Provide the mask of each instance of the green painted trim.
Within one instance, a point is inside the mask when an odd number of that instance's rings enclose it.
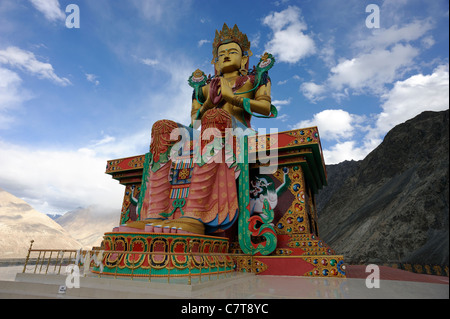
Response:
[[[142,206],[147,189],[147,185],[146,181],[148,177],[150,170],[150,165],[152,157],[152,154],[149,152],[145,154],[145,158],[143,172],[140,189],[141,189],[139,196],[139,201],[137,207],[137,213],[140,218],[142,216],[141,212]]]

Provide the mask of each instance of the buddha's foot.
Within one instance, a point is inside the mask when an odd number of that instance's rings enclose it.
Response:
[[[145,226],[145,232],[162,233],[190,234],[200,235],[204,235],[205,229],[203,223],[198,220],[191,218],[181,218],[173,220],[164,220],[156,221],[149,223]]]
[[[145,229],[147,225],[152,224],[158,222],[164,222],[164,220],[162,219],[151,218],[151,219],[142,220],[138,221],[133,221],[128,223],[124,225],[125,227],[138,229],[143,230]]]

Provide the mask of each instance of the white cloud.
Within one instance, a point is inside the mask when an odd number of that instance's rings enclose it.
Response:
[[[198,42],[198,47],[200,47],[207,43],[210,43],[211,41],[204,39],[200,40]]]
[[[348,87],[357,91],[367,90],[372,93],[380,94],[384,92],[386,84],[391,83],[402,75],[412,64],[415,57],[419,54],[419,50],[409,45],[396,44],[392,49],[377,49],[367,53],[361,54],[354,58],[345,60],[341,62],[331,69],[331,74],[328,80],[331,86],[337,90],[341,90],[346,87]]]
[[[385,134],[395,126],[412,118],[424,111],[441,111],[449,108],[449,65],[439,65],[430,75],[417,74],[402,81],[397,81],[389,92],[382,96],[383,103],[382,107],[383,111],[369,119],[339,110],[327,110],[314,115],[313,119],[298,123],[295,127],[302,127],[314,125],[319,126],[321,137],[325,140],[337,133],[335,140],[344,139],[324,150],[324,156],[327,164],[334,164],[346,160],[361,160],[381,143]],[[356,142],[353,137],[357,132],[365,134],[360,143]],[[372,124],[368,124],[369,120]]]
[[[144,115],[140,118],[148,121],[147,129],[150,130],[153,123],[158,120],[163,119],[167,119],[172,120],[184,125],[189,126],[191,120],[190,114],[192,103],[192,88],[188,85],[187,81],[189,77],[196,68],[188,56],[184,56],[159,53],[155,53],[156,57],[148,58],[142,58],[132,55],[136,62],[150,66],[152,71],[158,72],[158,77],[164,77],[164,84],[156,89],[150,89],[146,95],[141,100],[137,106]]]
[[[428,19],[425,20],[416,20],[410,23],[401,25],[394,25],[388,28],[373,29],[371,35],[367,37],[354,39],[353,47],[356,51],[353,57],[340,59],[338,63],[333,63],[335,53],[330,45],[335,39],[331,39],[321,50],[320,56],[330,68],[330,73],[325,83],[315,85],[308,82],[302,85],[301,91],[312,103],[322,96],[315,92],[320,93],[325,86],[330,95],[339,101],[353,93],[358,94],[365,93],[374,94],[380,96],[387,92],[387,86],[402,78],[406,72],[410,71],[416,67],[415,60],[423,49],[427,49],[434,45],[434,39],[429,33],[434,24]]]
[[[365,156],[373,149],[368,149],[364,147],[357,147],[355,141],[345,141],[347,142],[338,143],[333,146],[329,149],[324,149],[323,152],[324,156],[324,160],[327,165],[332,164],[337,164],[346,160],[361,160],[365,158]]]
[[[120,210],[123,194],[123,186],[104,173],[107,160],[112,159],[100,156],[86,148],[75,150],[39,150],[23,146],[14,145],[0,140],[0,179],[2,183],[2,188],[21,198],[25,198],[34,204],[35,208],[45,213],[53,212],[62,213],[69,210],[94,204],[111,207]]]
[[[164,5],[164,1],[152,0],[132,0],[131,2],[138,8],[140,12],[146,19],[156,21],[154,22],[159,23],[161,20],[165,11]]]
[[[155,59],[145,58],[140,60],[142,61],[141,62],[146,65],[149,66],[154,66],[160,63],[159,62],[159,61]]]
[[[96,86],[100,84],[101,83],[97,80],[98,76],[94,74],[85,73],[85,74],[87,81],[88,81],[95,84]]]
[[[276,6],[284,5],[285,4],[290,1],[288,0],[276,0],[278,1],[274,1],[273,4]]]
[[[328,140],[338,140],[342,138],[349,138],[353,135],[354,129],[353,125],[356,119],[353,115],[343,110],[339,109],[328,109],[315,114],[311,120],[305,120],[300,122],[293,126],[293,128],[304,128],[314,126],[318,126],[320,131],[321,138]]]
[[[0,89],[4,90],[8,88],[14,87],[14,88],[20,85],[22,81],[20,77],[14,72],[8,69],[2,68],[0,68]],[[4,105],[8,105],[10,103],[14,101],[14,97],[6,97],[2,95],[2,99],[0,103],[0,107]]]
[[[107,144],[112,143],[116,141],[116,138],[112,136],[108,135],[104,135],[100,140],[96,140],[92,141],[94,147],[96,147]]]
[[[277,109],[279,112],[283,106],[288,105],[291,103],[291,98],[287,98],[289,99],[279,100],[273,100],[272,103]]]
[[[100,137],[77,149],[45,148],[13,144],[0,139],[0,187],[27,201],[39,211],[46,213],[62,213],[80,207],[95,205],[106,207],[120,211],[123,198],[124,187],[109,175],[105,174],[105,168],[108,160],[143,154],[147,151],[150,143],[150,128],[143,129],[132,134],[118,138],[102,132]]]
[[[320,49],[318,54],[320,58],[324,61],[326,66],[328,67],[332,67],[336,64],[335,57],[335,48],[336,46],[334,37],[331,37]]]
[[[21,99],[20,95],[18,91],[22,81],[20,77],[14,72],[4,68],[0,68],[0,115],[8,109],[17,104],[20,103]],[[2,121],[0,117],[0,123],[1,125]]]
[[[421,41],[422,44],[424,48],[428,49],[432,47],[435,43],[435,41],[433,37],[434,36],[426,36],[428,37],[424,37]]]
[[[251,39],[250,40],[252,49],[253,48],[258,48],[261,37],[261,33],[259,32],[254,35],[253,35]]]
[[[328,109],[313,115],[312,119],[302,121],[291,127],[292,129],[305,128],[313,126],[317,126],[322,140],[322,145],[332,143],[331,146],[327,146],[323,151],[326,164],[335,164],[347,160],[361,160],[383,141],[378,136],[371,136],[365,133],[370,132],[369,122],[373,119],[367,117],[349,113],[341,109]],[[357,142],[357,136],[361,134],[366,134],[361,142]]]
[[[296,63],[301,59],[314,53],[315,53],[315,45],[313,39],[309,36],[302,33],[308,28],[301,16],[301,12],[299,8],[295,6],[289,6],[288,8],[280,12],[275,12],[270,14],[263,19],[263,23],[271,28],[273,32],[273,37],[265,46],[265,50],[273,54],[279,62]]]
[[[387,93],[382,96],[384,102],[382,106],[383,111],[379,115],[376,124],[376,132],[379,134],[384,134],[395,126],[419,114],[424,111],[441,111],[449,108],[449,65],[439,65],[430,75],[417,74],[403,81],[397,81],[392,89]]]
[[[151,60],[159,63],[149,63],[155,68],[163,74],[169,77],[163,88],[156,91],[150,91],[143,103],[148,115],[147,118],[152,121],[149,125],[149,128],[154,121],[161,119],[167,119],[172,120],[187,126],[191,123],[190,114],[192,103],[192,88],[187,84],[187,80],[192,73],[196,69],[189,58],[177,56],[176,58],[169,55],[165,55],[155,60]]]
[[[386,23],[384,21],[392,21],[392,23],[397,23],[403,19],[404,19],[405,15],[405,6],[407,6],[409,0],[384,0],[381,6],[380,11],[383,15],[383,21],[382,23]]]
[[[276,119],[282,121],[282,122],[286,122],[289,118],[289,117],[286,113],[282,113],[284,114],[278,115]]]
[[[47,79],[59,85],[65,86],[72,83],[66,78],[62,78],[56,75],[51,64],[37,60],[33,53],[16,47],[9,47],[0,51],[0,129],[7,129],[17,118],[17,112],[25,101],[29,100],[34,97],[30,91],[23,87],[23,81],[19,74],[9,68],[4,68],[3,65],[17,69],[42,79]]]
[[[387,29],[374,29],[372,35],[366,38],[356,41],[355,46],[364,49],[368,50],[377,49],[383,49],[388,47],[402,42],[407,43],[414,41],[423,37],[426,33],[432,29],[433,25],[429,20],[418,20],[400,27],[398,25],[394,25]]]
[[[82,148],[88,152],[95,154],[95,156],[109,159],[120,158],[142,154],[148,151],[148,146],[150,145],[151,133],[151,127],[153,123],[149,123],[148,127],[136,131],[128,135],[118,138],[102,132],[101,138],[90,141],[90,143]]]
[[[58,0],[30,0],[30,1],[35,8],[39,11],[44,14],[45,18],[50,21],[65,21],[66,17],[64,13],[61,9]]]
[[[300,90],[307,99],[314,103],[324,98],[323,94],[325,93],[325,86],[316,84],[313,82],[305,82],[300,86]]]
[[[189,13],[192,2],[184,0],[130,0],[130,4],[135,7],[139,14],[141,16],[146,20],[154,24],[157,24],[159,28],[165,28],[172,29],[177,27],[177,21],[183,16]]]
[[[70,80],[66,78],[62,78],[56,75],[54,71],[53,66],[49,63],[38,61],[33,52],[20,49],[20,48],[11,46],[4,50],[0,50],[0,64],[6,64],[24,71],[43,79],[47,79],[59,85],[66,86],[71,84]]]
[[[273,99],[272,104],[281,105],[287,105],[291,103],[291,98],[283,100],[274,100]]]
[[[15,117],[14,113],[21,104],[25,101],[31,98],[31,96],[27,91],[22,88],[22,80],[17,73],[5,68],[0,67],[0,129],[7,129],[12,122],[13,122]]]

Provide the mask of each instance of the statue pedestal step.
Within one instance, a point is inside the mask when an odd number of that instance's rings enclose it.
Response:
[[[346,277],[344,263],[342,255],[315,255],[301,256],[297,255],[283,256],[271,255],[273,256],[258,256],[238,258],[238,269],[242,271],[252,272],[261,275],[299,276],[326,277]]]
[[[277,247],[273,253],[267,256],[256,255],[252,257],[244,256],[237,258],[237,269],[241,271],[252,272],[261,275],[300,276],[325,277],[346,277],[344,259],[342,255],[336,255],[332,249],[317,236],[310,234],[295,234],[291,235],[277,235]],[[238,243],[232,242],[230,251],[236,254],[241,252]]]

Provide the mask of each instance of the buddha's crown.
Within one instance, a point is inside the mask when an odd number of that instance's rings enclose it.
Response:
[[[235,24],[231,30],[225,22],[221,31],[216,30],[215,34],[215,38],[213,44],[213,56],[212,65],[217,61],[217,52],[220,45],[232,42],[236,43],[241,47],[243,54],[250,57],[252,53],[250,49],[250,43],[248,40],[247,35],[243,34]]]

